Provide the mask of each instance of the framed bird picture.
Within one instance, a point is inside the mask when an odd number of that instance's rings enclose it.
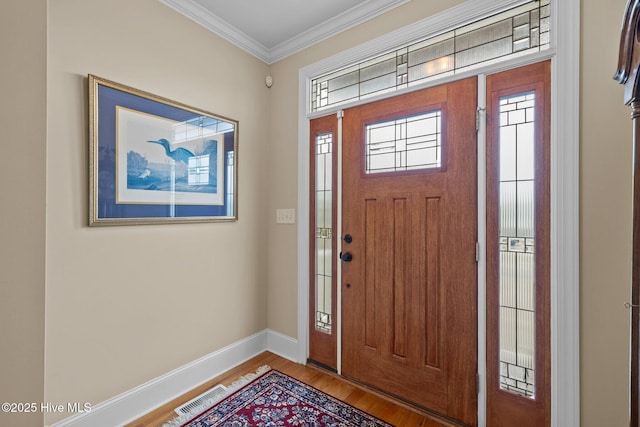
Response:
[[[90,74],[88,78],[89,88],[90,189],[89,226],[149,224],[185,222],[235,221],[237,217],[238,122],[195,108],[101,78]]]

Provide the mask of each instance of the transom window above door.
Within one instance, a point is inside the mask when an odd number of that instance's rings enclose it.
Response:
[[[532,0],[524,4],[428,38],[416,41],[393,51],[316,78],[311,81],[310,112],[316,112],[350,102],[401,89],[432,80],[478,68],[482,66],[549,49],[551,36],[550,29],[551,9],[550,0]]]

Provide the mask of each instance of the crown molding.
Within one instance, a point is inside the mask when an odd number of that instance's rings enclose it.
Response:
[[[313,45],[385,13],[410,1],[411,0],[395,0],[391,2],[387,0],[371,0],[363,4],[350,9],[284,42],[270,50],[270,60],[269,64],[276,62]]]
[[[270,49],[198,4],[193,0],[158,0],[163,4],[206,28],[226,40],[249,53],[269,65],[311,46],[334,35],[347,30],[403,4],[411,0],[370,0],[363,4],[350,9]]]
[[[270,57],[270,52],[268,48],[263,45],[212,13],[192,0],[158,0],[162,3],[213,32],[219,36],[263,61],[269,63]]]

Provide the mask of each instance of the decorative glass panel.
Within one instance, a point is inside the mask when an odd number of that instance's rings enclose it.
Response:
[[[316,193],[315,216],[316,238],[315,269],[315,330],[331,334],[332,324],[332,245],[333,241],[332,222],[332,133],[327,133],[316,136]]]
[[[393,91],[445,75],[457,73],[512,57],[548,49],[550,44],[550,0],[540,0],[527,3],[490,17],[465,25],[443,34],[417,41],[394,51],[354,65],[350,67],[312,80],[311,87],[311,111],[315,112],[329,107],[383,93]]]
[[[429,113],[383,122],[372,124],[366,126],[366,170],[366,174],[433,168],[441,167],[441,112],[437,110]]]
[[[500,98],[499,180],[500,184],[499,219],[500,283],[500,388],[531,398],[535,397],[535,276],[535,173],[534,150],[534,120],[535,96],[533,92]]]

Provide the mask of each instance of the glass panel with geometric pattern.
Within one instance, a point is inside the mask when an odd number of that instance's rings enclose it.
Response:
[[[534,188],[535,179],[534,140],[535,94],[531,92],[500,98],[499,171],[499,272],[500,306],[499,310],[500,388],[531,398],[535,398],[535,287],[535,211]]]
[[[316,136],[316,210],[315,215],[316,237],[315,272],[315,326],[316,330],[331,334],[332,316],[332,244],[333,240],[332,225],[332,152],[333,144],[331,132]]]
[[[428,113],[367,125],[365,131],[366,135],[365,144],[366,167],[365,172],[369,174],[422,169],[437,168],[441,167],[442,154],[441,131],[441,111],[437,110]]]
[[[511,58],[549,49],[550,45],[550,0],[538,0],[524,4],[503,12],[454,29],[445,33],[414,42],[390,52],[314,79],[311,83],[311,113],[338,105],[397,90],[445,76],[452,75],[482,66]]]

